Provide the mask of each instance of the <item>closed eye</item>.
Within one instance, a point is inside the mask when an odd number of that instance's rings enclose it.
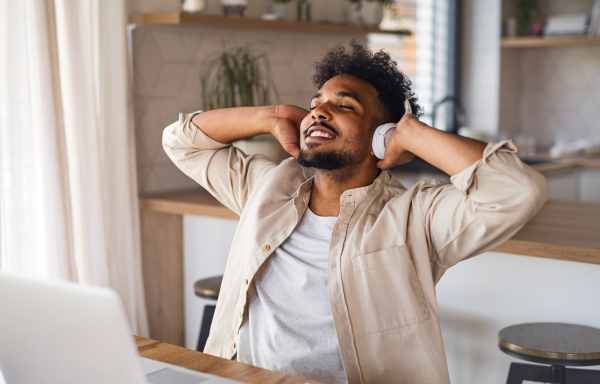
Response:
[[[355,109],[354,108],[350,106],[340,105],[340,108],[346,108],[351,110]]]

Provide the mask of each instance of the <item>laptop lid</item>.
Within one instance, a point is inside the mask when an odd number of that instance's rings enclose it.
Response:
[[[8,384],[54,383],[67,384],[147,384],[138,356],[136,348],[120,298],[115,292],[109,289],[85,286],[69,282],[35,279],[0,271],[0,370]]]

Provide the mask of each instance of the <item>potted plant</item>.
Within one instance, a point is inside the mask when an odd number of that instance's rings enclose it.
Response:
[[[278,19],[284,20],[287,19],[287,10],[288,4],[291,0],[273,0],[273,1],[270,5],[270,12],[268,13],[276,15]]]
[[[541,17],[541,9],[540,4],[542,0],[509,0],[514,9],[515,17],[517,23],[518,35],[525,36],[532,34],[532,27],[534,22]]]
[[[227,49],[224,45],[222,51],[210,55],[201,69],[201,82],[203,107],[205,111],[215,109],[250,106],[262,106],[271,105],[271,91],[279,101],[279,95],[271,77],[271,70],[269,60],[265,53],[254,54],[248,46]],[[276,139],[269,135],[264,135],[250,139],[239,141],[233,144],[248,153],[261,153],[266,155],[276,162],[282,159],[283,149]]]
[[[348,15],[348,21],[350,24],[370,26],[375,26],[380,24],[383,18],[383,7],[393,4],[395,0],[349,0]]]

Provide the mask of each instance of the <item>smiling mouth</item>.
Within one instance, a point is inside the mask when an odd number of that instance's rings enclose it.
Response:
[[[333,139],[336,137],[335,136],[329,133],[319,129],[315,129],[307,136],[307,140],[309,138],[318,138]]]

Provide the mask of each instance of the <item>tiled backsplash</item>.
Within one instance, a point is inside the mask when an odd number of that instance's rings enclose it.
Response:
[[[280,33],[214,30],[193,28],[149,27],[137,27],[132,30],[132,43],[134,90],[134,111],[139,193],[143,195],[181,191],[197,188],[197,184],[176,168],[165,154],[161,144],[162,129],[176,121],[180,112],[187,113],[201,109],[200,68],[209,55],[221,51],[223,42],[228,48],[249,45],[257,52],[267,53],[273,71],[272,75],[282,102],[307,107],[311,97],[316,90],[312,83],[313,63],[320,59],[328,48],[341,43],[348,44],[350,36]]]
[[[502,54],[500,132],[508,137],[525,136],[535,138],[539,148],[549,148],[556,139],[570,140],[584,138],[600,137],[600,46],[580,46],[514,50],[503,50]]]

